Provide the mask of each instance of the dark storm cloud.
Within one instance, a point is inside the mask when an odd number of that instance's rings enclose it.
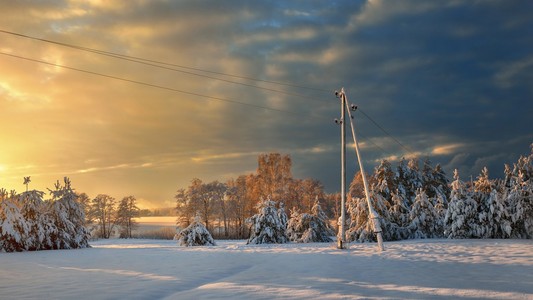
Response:
[[[266,17],[271,21],[263,27],[250,28],[249,35],[289,31],[304,28],[314,31],[312,38],[300,40],[296,39],[280,42],[280,37],[251,44],[246,48],[250,53],[267,54],[266,64],[280,64],[286,71],[283,80],[294,82],[306,82],[327,89],[334,89],[344,85],[349,93],[349,97],[413,152],[446,165],[448,172],[457,167],[467,176],[476,174],[485,164],[495,171],[491,173],[499,177],[504,163],[512,163],[519,155],[528,153],[530,144],[533,140],[532,76],[533,72],[532,35],[533,22],[531,4],[511,1],[443,1],[422,4],[418,1],[401,1],[391,2],[373,1],[366,3],[340,2],[334,9],[336,13],[331,14],[331,7],[291,16],[281,14]],[[361,124],[361,133],[386,151],[369,144],[374,151],[366,154],[368,164],[373,167],[375,159],[394,155],[398,157],[411,155],[360,114],[356,114]],[[290,130],[298,125],[281,123],[279,130],[288,134],[278,137],[280,141],[289,140],[298,145],[305,145],[308,140],[320,140],[329,145],[335,142],[336,134],[323,120],[313,124],[307,124],[305,130],[313,133],[316,139]],[[314,161],[301,168],[320,175],[327,182],[333,173],[324,176],[319,170],[327,169],[326,164]],[[292,100],[294,104],[289,107],[310,112],[315,105],[322,107],[328,104],[311,102],[305,104]],[[436,151],[445,145],[462,145],[442,151]],[[332,110],[323,112],[336,116],[333,103]],[[321,93],[319,97],[334,102]]]
[[[349,54],[341,71],[342,77],[351,79],[347,88],[352,98],[357,99],[365,110],[401,141],[417,152],[432,156],[432,150],[440,144],[462,143],[465,147],[457,147],[452,154],[465,157],[461,164],[456,166],[449,164],[450,156],[436,155],[433,159],[449,166],[448,170],[457,167],[468,175],[479,171],[484,161],[491,167],[499,166],[493,174],[500,175],[504,162],[512,162],[521,154],[527,154],[533,135],[533,109],[531,78],[533,69],[531,49],[533,45],[530,38],[533,26],[531,4],[522,2],[498,1],[432,2],[424,9],[416,10],[420,2],[401,1],[396,9],[380,18],[378,11],[373,19],[355,26],[345,33],[344,46],[354,50],[353,54]],[[362,126],[372,135],[384,135],[362,117]],[[501,80],[507,76],[501,74],[511,74],[512,79],[508,86]],[[387,9],[388,2],[376,2],[375,5]]]

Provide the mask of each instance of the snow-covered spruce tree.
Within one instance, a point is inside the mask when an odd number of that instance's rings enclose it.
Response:
[[[397,193],[393,193],[391,200],[392,204],[389,210],[391,219],[391,222],[395,223],[400,227],[406,227],[410,224],[409,213],[409,206],[407,202],[400,191],[397,189]]]
[[[512,228],[511,238],[533,238],[533,177],[525,181],[526,176],[525,172],[519,170],[517,175],[513,177],[510,190],[508,190],[506,200],[507,205]]]
[[[452,189],[448,209],[444,220],[446,231],[445,236],[449,238],[480,238],[478,227],[478,210],[476,201],[473,199],[471,191],[466,189],[463,182],[461,181],[457,169],[454,172],[454,180],[452,183]]]
[[[353,198],[348,202],[348,206],[347,210],[350,217],[350,223],[346,231],[347,241],[368,242],[374,242],[377,240],[373,224],[374,220],[370,218],[366,198]],[[378,221],[382,230],[383,240],[388,241],[399,240],[408,238],[408,233],[407,228],[398,226],[396,223],[390,221],[391,219],[389,212],[390,205],[380,193],[372,193],[371,198],[374,210],[375,210],[378,216],[377,223]]]
[[[54,244],[53,241],[58,237],[58,231],[52,215],[50,202],[42,200],[44,193],[41,191],[32,190],[34,191],[28,191],[18,195],[19,201],[22,205],[21,212],[29,227],[28,235],[26,241],[26,250],[34,251],[35,250],[49,250],[54,248]]]
[[[286,233],[289,240],[302,243],[319,242],[331,242],[332,240],[330,237],[334,235],[333,231],[330,227],[326,216],[317,199],[310,214],[306,213],[299,213],[296,209],[292,211],[290,220],[289,220]]]
[[[508,212],[508,216],[511,222],[511,238],[533,238],[533,144],[531,144],[531,154],[528,156],[521,156],[516,163],[513,164],[513,168],[506,166],[505,188],[502,196],[506,205]]]
[[[422,238],[431,238],[444,236],[442,232],[438,232],[438,216],[436,211],[431,202],[422,188],[419,188],[410,212],[410,223],[409,227],[410,233],[410,237],[415,239]]]
[[[311,213],[321,220],[324,224],[327,231],[330,231],[327,233],[331,236],[334,235],[334,230],[331,226],[329,222],[329,219],[324,211],[321,206],[318,197],[317,197],[313,206],[311,210]]]
[[[371,188],[372,192],[380,194],[384,199],[391,199],[392,192],[396,190],[395,186],[397,186],[397,179],[395,178],[395,174],[392,169],[391,163],[386,160],[382,160],[379,166],[376,167],[373,176],[372,180],[374,183]]]
[[[408,161],[406,179],[405,185],[407,189],[407,200],[411,206],[412,205],[418,192],[418,190],[424,186],[423,177],[420,171],[418,158],[413,158]]]
[[[474,183],[474,190],[473,197],[477,204],[478,210],[477,230],[479,238],[491,238],[491,234],[492,230],[491,225],[491,221],[489,218],[489,213],[488,200],[491,193],[493,189],[493,185],[489,178],[489,173],[487,167],[484,167]]]
[[[447,198],[450,194],[449,182],[447,178],[445,173],[440,164],[438,164],[433,168],[429,159],[425,159],[422,171],[422,178],[423,188],[425,192],[429,199],[437,199],[440,194],[442,196],[441,200],[444,200],[443,204],[447,207]],[[434,206],[437,204],[433,202]]]
[[[11,252],[26,251],[26,245],[25,243],[27,239],[29,231],[29,227],[22,213],[14,191],[8,194],[5,189],[0,189],[0,251]]]
[[[259,213],[247,219],[247,223],[250,224],[250,236],[246,244],[257,244],[280,243],[286,243],[288,240],[285,232],[286,230],[281,221],[278,214],[278,210],[276,208],[275,202],[268,198],[260,202],[259,201],[257,208]]]
[[[361,198],[352,198],[347,201],[347,212],[350,217],[350,223],[346,231],[346,236],[348,241],[356,241],[360,242],[373,241],[373,229],[372,224],[369,218],[368,206],[365,198]]]
[[[199,214],[197,214],[193,222],[187,227],[182,230],[176,235],[174,239],[178,241],[179,245],[188,247],[191,246],[214,246],[216,245],[210,233],[206,227],[201,221],[201,218]]]
[[[55,185],[55,190],[50,190],[52,197],[52,215],[58,232],[56,240],[52,241],[55,249],[72,249],[89,247],[88,240],[90,235],[89,231],[85,226],[85,215],[84,210],[81,205],[77,202],[77,195],[72,188],[69,178],[65,177],[64,180],[64,185],[61,185],[58,180]]]
[[[443,193],[438,193],[437,192],[436,197],[433,202],[435,203],[434,206],[436,217],[435,232],[439,233],[438,237],[444,237],[445,235],[445,224],[444,222],[448,205],[447,195],[446,197]]]
[[[500,193],[496,190],[492,190],[487,200],[486,205],[488,209],[487,214],[487,220],[488,222],[487,231],[488,229],[487,236],[491,238],[509,238],[512,230],[511,223],[507,210],[505,206],[504,199]]]

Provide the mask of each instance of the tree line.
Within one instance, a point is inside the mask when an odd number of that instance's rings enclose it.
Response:
[[[182,228],[189,226],[198,212],[201,220],[216,237],[229,238],[247,238],[250,233],[246,220],[255,214],[258,203],[263,200],[268,199],[276,203],[284,203],[285,207],[303,212],[311,212],[317,198],[325,206],[325,210],[331,213],[335,210],[334,197],[329,196],[325,193],[323,185],[317,180],[309,178],[305,179],[294,179],[291,172],[292,162],[290,156],[277,153],[259,154],[257,171],[253,174],[241,175],[235,179],[231,179],[224,183],[216,181],[206,183],[197,178],[193,179],[188,187],[178,189],[175,197],[176,203],[177,225]]]
[[[370,180],[372,184],[371,190],[373,205],[380,217],[378,221],[383,229],[383,240],[396,240],[418,238],[434,238],[438,237],[457,238],[533,238],[533,143],[529,156],[521,156],[513,166],[505,165],[505,177],[501,179],[489,179],[489,170],[485,167],[477,178],[468,182],[461,181],[458,170],[454,171],[454,181],[449,184],[443,171],[438,165],[433,169],[427,160],[420,171],[417,160],[401,161],[395,171],[389,162],[383,161],[376,169]],[[362,187],[361,180],[357,178],[352,182],[351,193],[352,197],[348,202],[348,210],[350,217],[347,234],[350,241],[375,241],[375,235],[372,231],[372,221],[368,216],[368,207],[361,191]]]
[[[78,196],[78,200],[83,208],[86,217],[85,224],[90,230],[92,238],[109,238],[118,232],[120,238],[133,238],[133,231],[139,226],[135,220],[140,214],[140,210],[137,204],[137,199],[132,195],[124,197],[117,203],[116,199],[106,194],[99,194],[94,199],[90,199],[87,194],[82,193]]]
[[[381,161],[369,178],[371,199],[386,240],[444,237],[451,238],[533,238],[533,145],[529,156],[521,156],[513,166],[505,165],[504,179],[490,179],[488,169],[484,168],[476,180],[462,181],[456,169],[451,184],[440,165],[433,166],[427,158],[420,167],[419,159],[401,160],[395,168],[386,160]],[[292,177],[290,156],[277,153],[269,153],[258,156],[258,167],[255,173],[241,176],[223,183],[216,181],[206,183],[194,178],[188,188],[178,190],[175,196],[178,228],[188,227],[196,216],[216,238],[241,238],[277,239],[277,237],[265,237],[262,232],[270,233],[271,229],[259,230],[264,222],[256,220],[271,220],[267,212],[276,212],[278,219],[275,232],[285,233],[285,240],[298,241],[310,241],[326,232],[332,220],[338,220],[340,208],[339,194],[327,194],[319,181],[312,179],[297,179]],[[29,176],[23,179],[28,189],[22,193],[0,189],[0,251],[14,251],[81,248],[87,247],[89,237],[108,238],[117,232],[123,237],[132,237],[136,224],[134,220],[139,214],[136,197],[128,196],[119,201],[109,195],[101,194],[91,199],[84,193],[79,194],[74,191],[68,178],[56,183],[53,190],[49,190],[50,199],[44,199],[44,191],[28,190]],[[356,174],[350,186],[347,204],[348,221],[346,234],[349,241],[375,241],[375,235],[364,196],[361,174]]]
[[[123,238],[133,238],[133,231],[137,225],[134,218],[138,216],[139,210],[135,196],[126,196],[119,202],[109,195],[101,194],[91,199],[84,193],[78,194],[72,187],[70,179],[65,177],[63,183],[56,182],[53,189],[49,189],[50,199],[44,199],[46,192],[28,189],[31,177],[24,177],[24,183],[27,187],[27,191],[19,193],[13,190],[8,192],[4,188],[0,189],[0,250],[5,252],[82,248],[90,246],[87,241],[91,238],[108,238],[117,232]]]
[[[454,180],[451,184],[440,164],[433,166],[429,158],[420,163],[419,158],[401,159],[395,168],[388,160],[382,160],[369,177],[371,200],[379,218],[385,241],[419,238],[533,238],[533,144],[530,156],[522,156],[512,167],[505,165],[505,179],[489,179],[487,167],[474,181],[466,182],[460,181],[457,169],[454,174]],[[219,238],[249,238],[253,231],[246,221],[254,217],[265,200],[275,203],[277,209],[296,217],[303,214],[308,218],[313,212],[313,207],[318,201],[324,209],[324,215],[330,220],[338,220],[340,208],[339,194],[327,194],[319,181],[312,179],[296,179],[291,176],[291,156],[276,153],[259,155],[257,173],[241,176],[223,183],[216,181],[206,183],[194,178],[187,189],[179,189],[175,197],[178,226],[183,228],[189,225],[197,212],[209,231]],[[365,198],[361,174],[357,173],[350,185],[347,204],[347,241],[376,241]]]

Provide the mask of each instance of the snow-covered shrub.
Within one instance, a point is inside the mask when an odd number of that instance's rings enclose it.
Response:
[[[210,233],[205,226],[200,220],[200,216],[197,215],[192,223],[187,227],[182,230],[175,236],[175,240],[178,240],[179,246],[215,246],[215,243]]]
[[[327,218],[317,200],[312,209],[311,214],[305,213],[300,213],[296,210],[293,211],[286,230],[287,236],[291,241],[304,243],[315,242],[331,242],[332,240],[330,237],[334,235],[333,231],[330,227]]]
[[[285,232],[286,228],[280,219],[280,217],[274,201],[267,199],[260,202],[257,206],[259,213],[247,219],[247,223],[250,224],[250,236],[246,244],[257,244],[280,243],[286,243],[288,239]]]

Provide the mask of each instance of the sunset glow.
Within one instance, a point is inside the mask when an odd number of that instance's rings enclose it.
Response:
[[[44,190],[65,176],[70,177],[74,188],[93,197],[102,192],[118,198],[134,194],[144,207],[173,206],[175,190],[187,186],[192,178],[221,181],[256,170],[259,153],[280,152],[293,156],[294,176],[318,178],[330,192],[338,189],[339,132],[332,120],[339,117],[339,103],[332,91],[345,87],[350,101],[358,104],[380,127],[359,112],[355,114],[365,160],[371,169],[381,158],[398,159],[415,154],[442,163],[447,172],[459,167],[464,174],[474,174],[487,164],[498,177],[505,163],[513,162],[521,154],[529,153],[529,145],[533,142],[532,77],[531,4],[510,4],[506,1],[471,2],[465,1],[420,2],[416,1],[338,1],[334,3],[289,3],[273,1],[256,1],[246,4],[236,1],[61,1],[16,1],[3,6],[0,21],[0,188],[24,190],[23,176],[31,176],[30,188]],[[353,177],[355,163],[348,164]]]

